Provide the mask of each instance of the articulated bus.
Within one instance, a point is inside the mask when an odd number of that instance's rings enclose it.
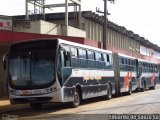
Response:
[[[159,73],[158,64],[156,63],[151,62],[153,61],[148,61],[140,59],[138,59],[137,63],[137,67],[138,75],[137,73],[138,78],[137,81],[138,79],[138,84],[137,88],[143,90],[141,91],[145,91],[147,87],[148,88],[151,89],[155,89],[156,83],[159,79]]]
[[[15,43],[11,45],[10,50],[8,54],[7,61],[8,65],[7,66],[9,89],[9,96],[11,104],[26,103],[30,103],[32,109],[36,109],[40,108],[44,103],[57,102],[65,103],[68,102],[72,103],[72,107],[78,107],[81,101],[85,99],[90,98],[101,96],[105,96],[106,99],[111,99],[113,94],[120,94],[125,92],[131,95],[133,90],[140,89],[144,91],[147,87],[148,88],[154,89],[159,76],[158,75],[158,64],[150,61],[147,61],[129,56],[112,52],[110,51],[92,47],[59,39],[42,39],[26,41]]]

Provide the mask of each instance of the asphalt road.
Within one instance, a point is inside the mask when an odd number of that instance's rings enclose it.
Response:
[[[44,105],[42,109],[37,111],[33,110],[32,110],[28,107],[22,109],[15,110],[8,112],[2,114],[2,118],[12,118],[15,120],[66,120],[75,120],[88,119],[86,120],[108,119],[108,114],[156,114],[160,114],[160,85],[157,85],[155,90],[148,90],[144,92],[137,92],[130,95],[129,96],[125,95],[118,97],[114,97],[113,99],[109,100],[105,100],[104,98],[92,99],[87,100],[82,103],[82,105],[77,108],[70,108],[69,104],[65,104],[61,105],[50,104]],[[157,116],[153,116],[157,119],[159,119],[159,115]],[[128,119],[127,116],[126,119]]]

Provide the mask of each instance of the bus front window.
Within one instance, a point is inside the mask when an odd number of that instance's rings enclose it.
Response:
[[[35,88],[39,88],[43,86],[47,86],[52,83],[55,82],[55,51],[54,49],[50,49],[44,48],[46,49],[41,48],[43,49],[35,49],[28,51],[15,51],[10,54],[9,63],[9,80],[10,84],[14,87],[20,87],[25,89]]]
[[[10,61],[9,66],[10,64],[9,71],[9,79],[11,80],[11,84],[15,85],[16,86],[26,86],[28,82],[26,79],[30,79],[28,78],[30,75],[30,67],[29,69],[30,63],[29,54],[27,54],[23,52],[20,54],[18,51],[17,53],[11,54],[10,57]]]
[[[49,50],[45,50],[47,51],[34,51],[32,55],[31,66],[31,70],[32,76],[31,74],[32,85],[41,85],[51,83],[54,78],[54,70],[53,51]]]

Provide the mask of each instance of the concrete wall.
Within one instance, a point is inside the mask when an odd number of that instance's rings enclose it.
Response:
[[[106,35],[107,33],[107,45],[118,49],[122,49],[127,51],[137,53],[141,53],[139,52],[140,48],[140,43],[136,41],[135,40],[128,37],[113,30],[109,28],[108,29]],[[91,20],[83,18],[85,20],[83,20],[85,24],[84,23],[86,34],[87,39],[89,39],[94,40],[98,42],[102,42],[103,40],[103,25],[99,23],[97,23]]]
[[[30,33],[45,34],[56,35],[60,35],[62,34],[61,30],[61,26],[59,26],[56,24],[40,20],[38,21],[31,22],[31,26],[30,28],[18,27],[15,28],[14,26],[13,31],[18,32],[26,32]]]
[[[40,21],[35,21],[37,22],[32,22],[30,23],[31,25],[30,24],[31,28],[26,28],[22,26],[17,27],[13,27],[13,31],[18,32],[22,32],[35,33],[40,33],[40,29],[41,31],[40,26]]]
[[[76,27],[77,27],[74,21],[75,20],[69,20],[68,35],[69,36],[83,37],[88,39],[93,40],[97,42],[103,42],[103,26],[101,23],[82,17],[82,30],[75,28]],[[55,20],[53,21],[48,22],[44,21],[41,21],[31,22],[31,28],[26,28],[18,27],[13,29],[14,31],[23,32],[36,33],[40,34],[59,35],[67,35],[66,32],[66,28],[64,25],[64,20]],[[120,33],[109,27],[108,28],[106,35],[107,33],[107,46],[113,47],[117,49],[121,49],[126,51],[129,52],[141,54],[140,49],[140,42],[133,39],[125,35]],[[156,53],[155,58],[157,55]],[[158,55],[159,57],[159,52]],[[146,55],[148,55],[147,53]]]
[[[84,27],[87,35],[87,39],[97,40],[95,41],[99,42],[102,42],[103,36],[103,30],[102,25],[90,20],[86,19],[84,19]]]
[[[57,35],[61,35],[62,33],[61,28],[62,27],[56,24],[44,21],[40,20],[42,21],[38,21],[40,22],[39,27],[40,25],[40,34],[44,34]]]
[[[40,20],[40,21],[31,22],[31,27],[29,28],[17,27],[15,28],[14,26],[13,31],[17,32],[21,32],[34,33],[41,34],[56,35],[66,35],[66,27],[62,24],[55,24],[51,22],[48,22]],[[86,38],[86,32],[82,30],[69,26],[68,27],[68,36],[82,37]]]
[[[65,35],[75,37],[81,37],[86,38],[86,32],[82,30],[69,26],[68,27],[68,35],[66,32],[66,28],[64,25],[62,28],[62,35]]]
[[[100,23],[90,20],[91,19],[82,18],[82,30],[75,28],[75,25],[74,20],[70,20],[69,23],[68,32],[68,36],[70,36],[83,37],[88,39],[97,41],[98,42],[102,42],[103,40],[103,25]],[[48,22],[44,21],[40,20],[42,21],[31,22],[31,28],[14,28],[14,31],[25,32],[42,34],[57,35],[66,35],[66,28],[64,25],[64,20],[57,20]],[[120,33],[110,28],[108,28],[107,33],[107,46],[113,47],[119,49],[126,50],[124,51],[141,54],[145,55],[141,52],[140,51],[140,43],[131,38]],[[156,54],[154,57],[158,55],[159,57],[159,53],[156,53]],[[149,53],[148,54],[144,54],[150,56]],[[149,49],[145,49],[147,50]],[[148,51],[144,51],[146,52]]]
[[[3,55],[9,50],[9,46],[7,45],[0,45],[0,49],[1,47],[0,52],[0,98],[3,97],[4,97],[8,96],[7,83],[7,78],[6,75],[7,77],[6,70],[3,70]]]

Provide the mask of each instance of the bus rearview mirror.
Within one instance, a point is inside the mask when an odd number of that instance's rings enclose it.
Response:
[[[70,58],[70,52],[68,51],[64,51],[64,56],[66,60],[69,60]]]
[[[7,68],[7,61],[9,53],[5,53],[3,56],[3,69],[6,70]]]

